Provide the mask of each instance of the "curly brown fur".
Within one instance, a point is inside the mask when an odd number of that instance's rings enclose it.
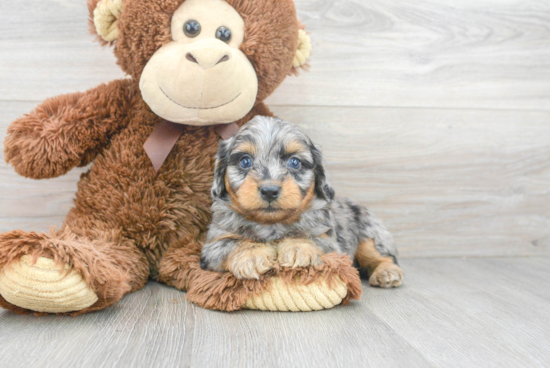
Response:
[[[250,242],[277,249],[279,265],[285,267],[298,267],[317,266],[322,253],[336,252],[356,257],[359,264],[371,274],[371,285],[385,287],[399,286],[404,274],[396,264],[396,252],[391,235],[378,219],[365,208],[354,203],[350,199],[334,199],[334,192],[328,180],[320,149],[296,126],[276,118],[258,116],[249,122],[230,140],[221,143],[218,153],[213,190],[213,220],[208,232],[206,243],[202,251],[201,264],[204,269],[216,271],[231,271],[239,278],[247,278],[245,273],[236,271],[227,263],[238,253],[243,264],[260,266],[248,274],[249,278],[258,278],[260,274],[268,272],[267,263],[252,254],[250,260],[242,259]]]

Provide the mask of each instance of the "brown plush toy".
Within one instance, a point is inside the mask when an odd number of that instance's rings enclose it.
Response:
[[[5,141],[5,159],[23,176],[36,179],[54,178],[63,175],[73,168],[93,163],[89,171],[82,175],[74,203],[61,229],[48,234],[17,230],[0,235],[0,306],[18,313],[64,313],[79,314],[102,309],[114,304],[126,294],[141,289],[151,278],[187,291],[190,300],[204,307],[225,310],[248,308],[279,310],[307,310],[328,308],[360,295],[361,283],[347,256],[324,255],[324,265],[309,269],[276,269],[260,280],[238,280],[232,274],[203,271],[199,265],[201,246],[210,219],[211,189],[216,152],[219,140],[241,125],[256,115],[272,115],[262,101],[289,75],[305,64],[310,52],[309,39],[297,19],[293,0],[88,0],[92,28],[102,43],[113,45],[118,64],[130,77],[104,84],[83,93],[74,93],[48,99],[33,111],[12,123]]]

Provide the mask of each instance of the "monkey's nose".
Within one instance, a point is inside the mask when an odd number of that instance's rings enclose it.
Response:
[[[280,190],[281,188],[277,186],[262,186],[260,189],[260,194],[262,198],[268,202],[271,202],[277,199],[280,194]]]
[[[190,53],[188,52],[186,55],[186,59],[187,59],[192,62],[198,64],[198,62],[194,56]]]
[[[228,61],[231,57],[227,54],[221,54],[217,52],[206,49],[207,50],[201,51],[203,50],[197,50],[193,52],[188,52],[186,55],[186,59],[194,63],[198,64],[201,68],[207,69],[225,61]]]

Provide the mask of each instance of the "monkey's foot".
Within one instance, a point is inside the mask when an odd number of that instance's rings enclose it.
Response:
[[[38,312],[57,313],[63,313],[83,310],[97,302],[98,298],[94,291],[89,287],[78,272],[67,265],[62,269],[52,259],[40,257],[34,265],[30,256],[22,256],[19,262],[15,262],[0,271],[0,293],[6,301],[16,306]]]

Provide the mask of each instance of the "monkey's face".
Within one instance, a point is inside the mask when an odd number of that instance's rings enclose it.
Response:
[[[237,11],[226,2],[221,0],[186,0],[175,12],[171,21],[171,31],[172,41],[166,44],[156,51],[144,68],[140,81],[140,87],[143,99],[156,114],[172,122],[194,125],[206,125],[236,121],[246,115],[254,105],[258,90],[258,81],[255,70],[246,56],[239,48],[244,39],[244,21]]]
[[[294,74],[306,64],[312,48],[309,37],[297,19],[294,0],[87,0],[92,28],[103,43],[113,45],[118,65],[133,79],[139,82],[142,98],[151,110],[160,117],[173,122],[191,125],[207,125],[229,123],[240,119],[250,112],[254,105],[263,101],[277,88],[287,75]]]
[[[213,191],[213,197],[226,195],[233,209],[250,220],[263,224],[284,223],[291,223],[298,220],[303,212],[308,209],[312,201],[321,196],[323,200],[329,200],[333,198],[326,198],[326,191],[330,189],[326,180],[320,153],[307,137],[294,125],[272,118],[256,117],[242,129],[227,147],[220,147]]]

